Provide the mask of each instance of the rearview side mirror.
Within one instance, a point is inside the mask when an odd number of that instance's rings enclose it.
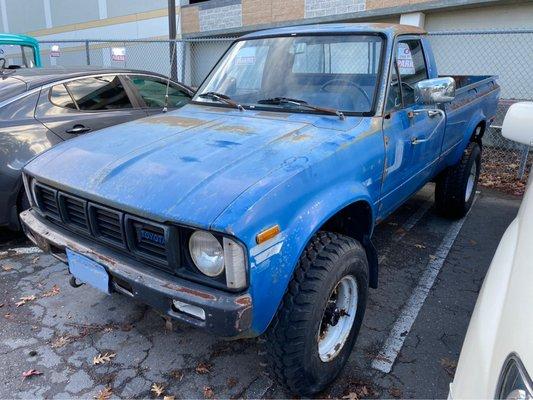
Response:
[[[530,146],[533,145],[533,102],[518,102],[511,105],[506,114],[502,126],[502,135],[510,140]]]
[[[454,79],[450,77],[442,77],[423,80],[417,83],[414,88],[415,100],[418,104],[435,105],[452,101],[455,97],[456,84]]]

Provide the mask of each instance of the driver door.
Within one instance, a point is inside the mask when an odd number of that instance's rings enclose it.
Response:
[[[442,114],[432,112],[428,113],[426,109],[435,107],[415,103],[414,88],[417,83],[428,78],[427,61],[424,54],[422,41],[414,38],[401,39],[396,44],[395,58],[388,89],[386,111],[383,121],[383,130],[386,146],[386,162],[382,188],[381,217],[384,218],[431,179],[440,154],[445,125],[445,119]]]

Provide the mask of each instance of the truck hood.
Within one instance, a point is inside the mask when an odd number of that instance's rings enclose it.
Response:
[[[173,221],[207,228],[223,210],[247,189],[276,170],[285,169],[290,173],[290,164],[297,160],[301,161],[310,149],[330,139],[332,135],[351,129],[360,122],[360,118],[351,117],[344,121],[327,116],[249,111],[242,112],[216,107],[190,105],[174,112],[150,117],[109,128],[65,142],[49,150],[29,163],[24,170],[42,182],[103,204],[162,222]]]

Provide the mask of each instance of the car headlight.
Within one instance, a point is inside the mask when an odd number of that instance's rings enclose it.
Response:
[[[193,233],[189,240],[189,251],[193,262],[200,272],[210,277],[214,278],[219,277],[225,270],[225,276],[226,286],[231,289],[241,289],[245,287],[247,283],[246,272],[246,265],[245,252],[243,246],[233,239],[226,237],[218,238],[210,232],[197,230]]]
[[[189,248],[192,259],[197,268],[204,274],[211,277],[215,277],[221,274],[224,269],[224,252],[221,244],[211,233],[203,231],[195,231],[192,235],[189,241]]]
[[[533,385],[528,374],[519,358],[513,353],[507,360],[502,370],[497,388],[496,395],[497,399],[529,400],[533,399]]]

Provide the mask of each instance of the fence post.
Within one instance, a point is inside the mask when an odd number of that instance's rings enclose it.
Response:
[[[89,42],[87,39],[85,42],[86,61],[86,63],[88,66],[91,65],[90,62],[90,51]]]
[[[526,171],[526,167],[529,154],[530,146],[524,145],[522,152],[521,157],[520,165],[518,173],[518,180],[522,180]]]

